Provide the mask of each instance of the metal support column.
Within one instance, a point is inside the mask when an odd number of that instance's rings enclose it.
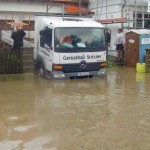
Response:
[[[134,22],[134,27],[136,30],[137,26],[137,0],[135,0],[135,13],[134,17],[135,15]]]

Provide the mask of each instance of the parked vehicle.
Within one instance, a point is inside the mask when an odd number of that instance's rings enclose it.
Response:
[[[49,78],[59,79],[66,78],[82,76],[105,76],[106,58],[106,53],[105,40],[104,29],[101,24],[94,21],[90,18],[67,17],[45,16],[35,16],[35,50],[36,68],[39,72],[41,76],[45,76]]]

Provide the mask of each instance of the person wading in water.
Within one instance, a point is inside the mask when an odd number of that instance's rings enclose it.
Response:
[[[117,57],[117,61],[118,61],[121,62],[119,61],[123,62],[124,60],[124,50],[125,40],[125,36],[122,29],[119,28],[118,31],[115,43],[114,44],[116,45]]]

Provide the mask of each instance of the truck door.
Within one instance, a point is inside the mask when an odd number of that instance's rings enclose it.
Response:
[[[52,29],[47,26],[43,27],[40,31],[40,54],[42,57],[45,64],[46,69],[50,71],[52,70],[52,66],[53,50],[53,43],[52,45],[53,41],[52,43],[53,39],[52,41],[53,37],[52,39],[53,35],[53,29]]]

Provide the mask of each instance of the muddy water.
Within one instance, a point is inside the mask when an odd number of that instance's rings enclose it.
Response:
[[[136,73],[133,68],[114,68],[108,70],[106,78],[85,79],[58,81],[52,81],[40,78],[31,74],[0,76],[0,150],[150,150],[150,74]]]

